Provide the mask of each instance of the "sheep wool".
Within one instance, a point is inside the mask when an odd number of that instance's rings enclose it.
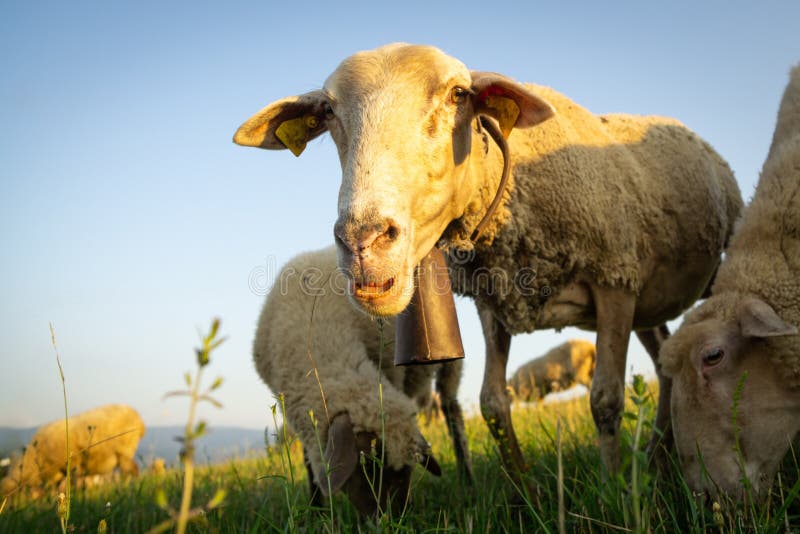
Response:
[[[754,196],[734,234],[726,254],[726,259],[720,267],[710,301],[686,316],[688,323],[713,315],[727,319],[734,317],[737,303],[746,295],[755,295],[771,306],[784,321],[796,326],[800,326],[800,65],[793,69],[781,103],[776,127],[768,157],[764,164]],[[800,353],[796,336],[770,338],[771,356],[774,364],[784,369],[783,375],[792,387],[800,388]],[[680,364],[671,357],[679,355],[679,351],[672,351],[664,357],[664,366],[675,367]]]
[[[122,473],[136,475],[139,471],[134,459],[139,442],[145,432],[145,426],[139,414],[129,406],[118,404],[111,404],[92,409],[69,418],[69,441],[71,453],[71,467],[75,476],[85,477],[110,473],[118,466]],[[56,485],[66,476],[66,463],[65,425],[63,419],[45,425],[38,429],[30,441],[23,454],[12,463],[7,477],[0,482],[0,493],[6,494],[18,487],[34,487]]]
[[[739,190],[730,168],[708,144],[676,120],[662,117],[615,114],[597,116],[550,88],[529,84],[525,86],[554,106],[556,115],[534,128],[513,131],[509,137],[512,159],[512,179],[494,221],[470,254],[451,252],[451,261],[465,270],[453,279],[457,293],[473,295],[479,303],[488,306],[511,334],[533,331],[540,323],[541,305],[569,281],[583,278],[638,293],[656,267],[647,259],[659,255],[667,259],[720,253],[742,206]],[[470,206],[459,224],[452,224],[446,237],[457,247],[464,247],[470,230],[482,216],[493,195],[486,193]],[[496,277],[479,276],[480,272],[507,273],[501,284]],[[497,182],[489,180],[487,191],[496,191]]]
[[[574,339],[566,342],[552,349],[542,356],[532,360],[521,366],[508,381],[508,385],[518,400],[528,402],[539,400],[549,393],[568,389],[578,384],[590,387],[596,359],[596,349],[594,344],[589,341],[578,339]]]
[[[346,411],[352,420],[355,432],[366,431],[385,436],[386,465],[395,469],[415,464],[419,432],[417,425],[415,399],[430,399],[432,366],[406,368],[394,366],[391,342],[394,338],[393,321],[378,321],[355,309],[345,296],[347,279],[337,268],[335,246],[324,249],[299,255],[285,265],[267,298],[259,319],[253,349],[254,364],[259,375],[273,393],[284,395],[285,419],[304,445],[315,477],[322,465],[318,441],[324,444],[328,437],[329,420]],[[385,427],[381,422],[381,406],[385,416]],[[379,384],[382,384],[382,400],[379,396]]]

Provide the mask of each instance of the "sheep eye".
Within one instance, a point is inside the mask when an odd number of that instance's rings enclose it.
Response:
[[[467,95],[469,94],[468,90],[459,86],[455,86],[451,91],[451,101],[456,104],[461,103],[466,100]]]
[[[702,358],[702,362],[704,367],[711,367],[715,366],[720,363],[723,359],[725,354],[724,350],[720,348],[715,348],[710,350],[703,354]]]
[[[329,120],[333,119],[335,115],[334,114],[333,110],[330,104],[326,104],[324,108],[324,114],[326,119]]]

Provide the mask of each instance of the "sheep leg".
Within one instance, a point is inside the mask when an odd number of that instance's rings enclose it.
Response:
[[[474,479],[465,430],[465,426],[462,411],[457,398],[457,393],[461,378],[462,366],[462,360],[455,360],[443,364],[439,367],[436,377],[436,389],[440,397],[441,407],[454,448],[456,458],[460,473],[464,479],[469,485],[473,485]]]
[[[506,387],[506,370],[511,337],[500,322],[496,320],[490,310],[478,309],[484,335],[486,347],[485,371],[480,396],[481,411],[492,435],[498,444],[503,464],[512,478],[518,484],[521,480],[521,475],[527,468],[512,425],[510,410],[510,400]]]
[[[125,475],[132,476],[138,476],[139,471],[138,466],[135,461],[131,458],[126,456],[118,456],[118,463],[120,472]]]
[[[654,364],[659,383],[659,394],[657,410],[653,434],[647,447],[648,457],[652,460],[656,460],[657,464],[661,464],[665,459],[659,451],[671,451],[673,441],[670,416],[670,402],[672,382],[670,378],[663,375],[658,359],[661,344],[669,335],[669,331],[665,323],[656,328],[637,332],[638,338],[649,354]]]
[[[303,460],[306,468],[309,485],[310,497],[310,503],[312,507],[322,508],[324,505],[322,498],[322,494],[320,489],[314,480],[314,473],[305,448],[303,448]]]
[[[624,403],[624,381],[628,344],[632,328],[635,305],[635,295],[623,290],[599,286],[591,286],[595,304],[597,331],[597,362],[590,395],[591,412],[599,433],[599,444],[602,461],[608,472],[613,473],[618,471],[620,463],[619,430]]]

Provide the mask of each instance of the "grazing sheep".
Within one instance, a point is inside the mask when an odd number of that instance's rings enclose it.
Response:
[[[111,404],[92,409],[68,418],[71,469],[75,480],[94,481],[93,475],[110,474],[118,467],[122,474],[137,475],[139,470],[133,458],[139,442],[145,431],[144,423],[138,413],[131,407],[119,404]],[[39,488],[57,486],[66,476],[65,424],[63,419],[45,425],[37,430],[22,455],[13,462],[6,477],[0,483],[0,495],[6,495],[21,487]]]
[[[363,514],[375,513],[376,502],[358,461],[361,452],[369,453],[373,439],[377,442],[376,451],[385,446],[385,465],[380,506],[384,510],[390,495],[395,505],[404,503],[413,465],[419,462],[436,475],[439,468],[417,426],[416,410],[429,402],[433,371],[437,370],[436,383],[461,471],[470,482],[472,477],[461,410],[456,397],[461,373],[461,361],[422,367],[394,367],[392,348],[382,347],[378,322],[352,307],[345,296],[346,280],[337,267],[335,246],[321,250],[302,254],[287,262],[268,296],[259,319],[253,350],[255,366],[260,376],[273,392],[284,395],[287,422],[303,444],[311,481],[326,495],[341,488]],[[394,339],[393,321],[384,321],[383,340],[387,344]],[[378,383],[382,385],[382,403],[385,420],[381,419]],[[331,466],[330,481],[325,476],[325,461]],[[317,440],[326,445],[323,460]],[[316,424],[312,423],[309,412],[313,412]]]
[[[552,349],[542,356],[530,361],[519,368],[508,381],[508,386],[519,401],[532,402],[540,399],[549,393],[566,390],[578,384],[590,387],[595,366],[596,350],[594,344],[588,341],[576,339],[568,341]]]
[[[685,477],[694,491],[725,492],[738,499],[745,496],[744,477],[749,481],[753,497],[763,497],[768,493],[773,477],[792,441],[800,431],[800,338],[797,334],[800,323],[800,68],[800,64],[793,69],[781,103],[772,144],[753,198],[736,230],[719,271],[710,298],[687,315],[675,335],[662,346],[661,361],[663,369],[673,379],[672,415],[676,444]]]
[[[370,314],[388,316],[402,312],[413,295],[415,266],[437,245],[449,249],[454,290],[475,299],[483,326],[487,355],[480,405],[511,476],[527,469],[511,423],[505,371],[512,334],[540,329],[576,326],[597,331],[597,364],[590,399],[604,465],[615,471],[619,464],[618,432],[624,400],[624,375],[630,331],[635,331],[655,361],[666,322],[680,314],[706,291],[741,207],[741,197],[730,169],[708,144],[674,119],[622,115],[596,116],[550,88],[520,84],[495,73],[469,71],[462,63],[433,47],[395,44],[347,57],[318,90],[272,103],[241,125],[233,140],[242,145],[301,152],[309,140],[329,130],[338,149],[342,170],[335,232],[340,267],[351,275],[348,290],[354,303]],[[471,238],[498,192],[506,151],[512,171],[499,205],[474,243]],[[661,378],[657,428],[668,433],[669,382]]]

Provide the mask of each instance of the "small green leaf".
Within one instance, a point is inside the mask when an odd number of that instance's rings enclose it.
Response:
[[[633,378],[633,388],[636,395],[641,397],[645,394],[646,390],[646,385],[643,376],[639,374],[635,374]]]
[[[208,502],[207,507],[208,510],[214,509],[221,504],[224,500],[226,495],[226,490],[223,488],[219,488],[216,492],[212,499]]]
[[[209,352],[215,349],[225,341],[227,340],[227,337],[223,337],[218,340],[215,341],[209,345],[208,350]]]
[[[190,396],[192,392],[188,391],[185,391],[182,390],[178,391],[172,391],[165,394],[162,398],[163,399],[176,396]]]
[[[223,382],[223,378],[220,376],[221,377],[217,377],[210,387],[209,391],[212,391],[217,389],[221,386]]]
[[[192,437],[199,437],[205,434],[206,429],[207,425],[205,421],[201,421],[197,423],[197,424],[194,431],[194,436]]]
[[[207,351],[203,349],[195,349],[196,351],[198,366],[203,367],[209,363],[209,355]]]
[[[163,489],[159,488],[156,492],[155,497],[155,501],[157,506],[162,509],[166,509],[168,507],[168,503],[166,494]]]
[[[215,338],[219,329],[220,323],[220,319],[215,317],[212,321],[211,329],[207,339],[211,340]]]
[[[192,381],[192,379],[190,373],[187,371],[184,375],[185,382],[187,386],[187,387],[191,387]]]
[[[205,394],[198,397],[198,401],[205,401],[210,403],[217,408],[221,408],[224,406],[220,402],[206,394]]]

